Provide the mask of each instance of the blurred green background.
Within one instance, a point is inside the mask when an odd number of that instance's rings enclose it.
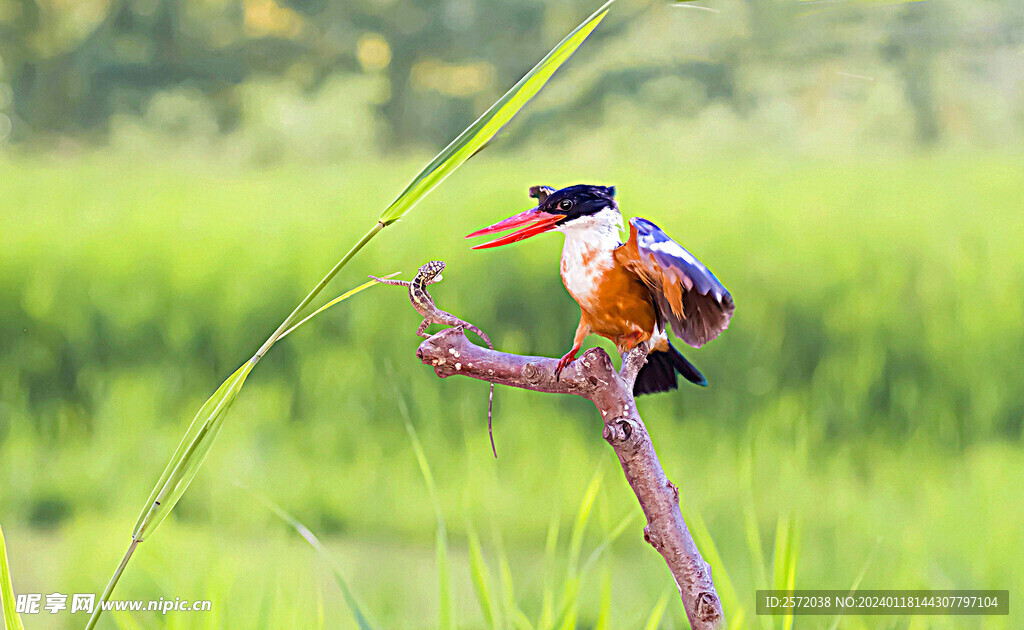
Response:
[[[337,294],[366,278],[443,258],[450,266],[433,293],[441,306],[480,325],[503,351],[559,356],[569,347],[578,312],[557,276],[558,236],[472,253],[461,235],[529,206],[529,184],[615,183],[624,214],[650,217],[702,259],[730,289],[739,307],[730,329],[715,344],[687,353],[712,385],[640,399],[641,410],[689,521],[710,533],[699,540],[721,589],[726,576],[748,627],[781,627],[753,614],[754,590],[770,583],[777,526],[795,523],[797,587],[874,588],[997,588],[1024,593],[1024,448],[1024,211],[1024,9],[1020,3],[718,1],[680,6],[623,1],[552,83],[495,142],[360,254],[331,287]],[[221,380],[243,362],[427,160],[593,9],[595,3],[480,0],[0,0],[0,491],[0,509],[17,593],[97,592],[120,559],[139,509],[195,411]],[[435,518],[400,411],[404,399],[435,475],[451,548],[456,617],[462,628],[487,626],[471,587],[466,532],[476,528],[495,581],[504,549],[518,607],[536,620],[547,584],[562,593],[571,523],[595,469],[604,475],[583,544],[586,556],[636,506],[589,402],[499,388],[495,398],[496,462],[487,443],[485,384],[464,379],[439,380],[415,359],[417,318],[401,289],[378,286],[334,308],[275,347],[249,379],[203,469],[161,532],[142,545],[113,597],[211,599],[214,612],[106,616],[101,628],[355,627],[325,563],[244,488],[274,500],[324,538],[364,607],[385,628],[434,628],[438,613]],[[641,628],[672,581],[660,557],[643,542],[638,515],[581,581],[578,628],[592,628],[609,600],[612,628]],[[845,617],[839,628],[1014,628],[1024,621],[1013,603],[1010,617]],[[29,627],[81,628],[85,616],[43,613],[25,618]],[[687,628],[678,600],[671,599],[661,628]],[[551,522],[559,532],[555,563],[543,561]],[[801,617],[795,628],[828,628],[832,618]]]

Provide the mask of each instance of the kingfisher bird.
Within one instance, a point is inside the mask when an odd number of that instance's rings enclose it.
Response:
[[[530,196],[538,201],[535,207],[470,234],[466,238],[521,228],[511,233],[475,247],[481,249],[514,243],[548,231],[562,232],[565,236],[561,259],[561,277],[567,290],[580,307],[581,315],[571,350],[559,360],[555,378],[575,358],[588,334],[597,334],[613,341],[621,355],[644,342],[651,342],[647,362],[639,372],[634,387],[635,396],[677,389],[676,371],[693,384],[707,386],[707,380],[669,341],[665,329],[669,323],[675,335],[696,349],[719,336],[727,327],[735,308],[731,294],[703,264],[649,220],[637,217],[630,220],[630,236],[624,244],[619,238],[624,226],[613,187],[579,184],[556,190],[547,186],[530,187]]]

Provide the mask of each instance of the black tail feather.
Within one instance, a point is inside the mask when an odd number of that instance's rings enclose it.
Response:
[[[697,385],[707,386],[707,380],[676,348],[669,344],[666,351],[653,351],[648,355],[647,362],[638,373],[634,386],[634,395],[639,395],[666,391],[678,388],[676,374],[677,370],[687,380]]]

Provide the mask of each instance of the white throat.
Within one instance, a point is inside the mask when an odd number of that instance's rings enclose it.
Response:
[[[565,234],[565,244],[563,250],[563,257],[566,251],[573,249],[585,249],[612,250],[621,244],[620,235],[624,228],[623,218],[620,212],[612,207],[606,207],[598,212],[578,218],[567,224],[555,229]]]
[[[555,228],[566,235],[561,258],[561,275],[566,288],[583,307],[592,301],[597,278],[614,265],[613,250],[621,244],[620,234],[623,229],[623,220],[619,211],[611,207],[607,207],[599,212],[579,218],[566,225]]]

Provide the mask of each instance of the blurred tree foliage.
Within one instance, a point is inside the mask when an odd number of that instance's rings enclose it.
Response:
[[[15,143],[66,136],[102,142],[118,115],[143,116],[162,93],[186,94],[185,105],[205,112],[215,133],[229,133],[249,123],[243,85],[270,81],[305,98],[316,98],[334,77],[370,76],[378,81],[361,102],[370,112],[362,125],[372,131],[368,146],[437,145],[444,142],[517,78],[555,38],[595,7],[591,1],[509,0],[0,0],[0,137]],[[585,68],[559,103],[533,115],[527,125],[549,129],[568,112],[594,125],[617,96],[626,95],[654,115],[696,116],[720,102],[741,117],[776,106],[804,115],[822,106],[822,97],[837,91],[845,99],[871,98],[857,83],[875,81],[875,72],[889,72],[902,87],[901,114],[916,143],[933,144],[944,135],[997,120],[1002,129],[988,133],[998,139],[1012,125],[1016,137],[1022,125],[1024,5],[1014,2],[955,3],[950,0],[888,4],[864,1],[709,0],[703,9],[692,4],[622,0],[599,38],[616,38],[616,46],[594,46],[580,62]],[[1007,103],[997,108],[964,101],[965,92]]]

